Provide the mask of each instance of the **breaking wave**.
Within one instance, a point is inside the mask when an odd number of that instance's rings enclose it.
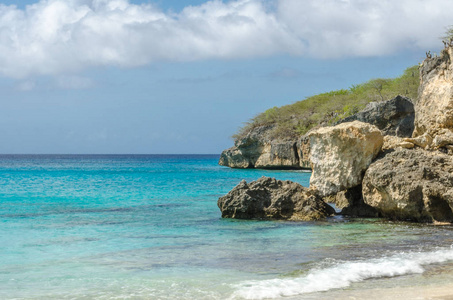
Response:
[[[300,277],[292,278],[275,279],[256,281],[247,281],[235,286],[236,290],[231,298],[235,299],[265,299],[299,295],[309,293],[327,291],[332,289],[343,288],[347,287],[354,283],[374,278],[389,277],[411,274],[424,273],[424,266],[433,264],[442,263],[453,260],[453,249],[449,248],[428,252],[422,252],[400,253],[392,256],[359,261],[340,262],[325,268],[312,269],[306,274]]]

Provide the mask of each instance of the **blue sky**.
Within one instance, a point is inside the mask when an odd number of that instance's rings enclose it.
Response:
[[[230,136],[247,120],[268,108],[288,104],[318,93],[343,88],[375,78],[399,76],[405,68],[423,61],[427,49],[437,53],[442,45],[440,37],[450,24],[453,2],[445,0],[426,1],[420,0],[383,1],[339,0],[306,0],[174,1],[79,0],[3,1],[0,7],[0,136],[0,153],[218,153],[234,144]]]

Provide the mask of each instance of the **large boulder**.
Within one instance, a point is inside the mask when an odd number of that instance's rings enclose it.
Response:
[[[379,129],[380,129],[383,135],[388,135],[402,137],[411,137],[414,129],[414,105],[411,99],[402,96],[398,96],[387,101],[377,102],[370,102],[364,109],[353,115],[339,121],[337,124],[355,121],[356,120],[374,125]]]
[[[343,123],[333,127],[326,127],[315,130],[309,134],[310,144],[310,157],[313,168],[313,172],[310,181],[310,186],[318,190],[322,196],[332,195],[361,184],[364,172],[379,152],[383,144],[383,137],[380,131],[376,126],[358,121],[347,123]]]
[[[453,130],[453,64],[452,60],[453,52],[453,47],[448,47],[442,51],[440,56],[425,59],[420,68],[420,79],[419,96],[416,102],[415,109],[415,129],[413,135],[414,138],[423,137],[428,141],[424,148],[429,149],[433,149],[453,144],[453,140],[451,138]]]
[[[362,189],[364,202],[377,210],[381,216],[393,219],[427,222],[453,222],[453,160],[451,156],[436,152],[430,152],[419,149],[407,150],[401,148],[387,154],[370,165],[364,176]]]
[[[289,181],[282,181],[267,177],[263,177],[248,184],[244,179],[225,196],[218,199],[218,206],[222,213],[222,218],[251,219],[274,219],[297,220],[307,221],[320,219],[335,213],[334,209],[323,201],[317,194],[297,183]]]
[[[274,128],[272,124],[267,126],[260,126],[253,129],[243,137],[235,140],[235,146],[223,151],[219,161],[219,165],[235,168],[262,168],[295,169],[299,168],[299,160],[296,146],[297,142],[292,140],[275,140],[269,136],[269,132]]]

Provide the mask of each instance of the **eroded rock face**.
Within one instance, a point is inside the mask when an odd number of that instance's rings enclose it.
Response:
[[[226,166],[233,168],[248,168],[253,167],[253,165],[250,160],[249,156],[244,155],[243,151],[242,151],[235,146],[228,149],[224,150],[221,154],[219,161],[219,165]]]
[[[254,164],[254,168],[296,168],[299,166],[299,162],[297,154],[296,143],[293,141],[289,141],[285,142],[272,142],[268,144],[263,145],[261,154],[258,158]]]
[[[322,197],[332,195],[360,184],[363,178],[363,174],[372,161],[380,151],[383,144],[383,137],[379,129],[375,126],[357,121],[340,124],[336,126],[320,128],[314,131],[309,134],[310,142],[310,157],[313,168],[313,171],[310,182],[310,186],[318,190]]]
[[[380,129],[383,135],[389,135],[401,137],[411,137],[414,129],[414,105],[410,98],[400,96],[394,97],[396,98],[381,102],[371,102],[361,111],[351,116],[339,121],[338,124],[342,123],[351,122],[356,120],[374,125],[379,129]]]
[[[268,133],[273,128],[272,124],[268,126],[261,126],[254,129],[247,134],[244,138],[235,140],[235,146],[222,152],[219,162],[220,165],[236,168],[287,168],[291,169],[295,168],[299,168],[299,162],[298,153],[296,145],[296,141],[286,140],[274,140],[268,137]]]
[[[364,202],[377,210],[381,216],[393,219],[427,222],[453,222],[453,160],[451,156],[436,152],[430,152],[419,149],[397,149],[371,164],[364,176],[362,189]]]
[[[321,198],[311,191],[297,183],[289,181],[282,181],[267,177],[263,177],[255,181],[248,184],[244,179],[232,190],[225,196],[218,199],[218,206],[222,213],[222,218],[253,219],[275,219],[298,220],[306,221],[313,220],[317,220],[333,214],[335,212],[333,208],[321,200]]]
[[[304,135],[300,138],[299,139],[297,143],[297,148],[299,160],[299,166],[303,169],[310,169],[312,168],[310,158],[310,140],[308,136],[308,134],[307,134],[305,135]]]
[[[420,78],[419,96],[415,106],[416,111],[415,118],[415,129],[413,135],[414,138],[425,135],[429,135],[432,139],[426,147],[428,149],[434,149],[442,146],[432,143],[437,140],[450,143],[453,129],[453,64],[451,59],[453,54],[453,48],[449,47],[446,49],[442,50],[440,57],[427,58],[422,64],[420,70]]]

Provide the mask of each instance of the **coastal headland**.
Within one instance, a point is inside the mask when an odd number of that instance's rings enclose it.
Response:
[[[341,210],[341,214],[360,217],[383,217],[388,219],[439,224],[453,224],[453,47],[447,43],[439,56],[428,55],[417,68],[409,68],[402,77],[394,80],[374,80],[346,91],[342,90],[311,98],[292,105],[292,109],[274,108],[258,116],[236,135],[235,145],[222,153],[218,164],[234,168],[312,169],[310,187],[304,193],[328,203],[334,203]],[[290,214],[273,214],[265,213],[271,204],[275,206],[274,199],[260,196],[259,192],[248,187],[257,184],[243,182],[226,196],[219,199],[218,204],[223,217],[266,219],[296,219]],[[324,209],[322,213],[311,214],[309,219],[321,219],[334,213]],[[258,205],[263,207],[259,214],[243,213]],[[296,106],[303,107],[298,116],[289,114]],[[289,183],[279,187],[284,193]],[[302,202],[307,203],[307,197],[300,197]],[[262,185],[260,191],[265,191],[268,187]],[[289,196],[279,202],[289,201]],[[368,99],[360,99],[365,96],[367,90]],[[403,95],[391,95],[395,91]],[[235,211],[231,215],[224,211]],[[261,183],[272,181],[263,179]],[[390,95],[389,101],[383,98]],[[296,202],[293,206],[302,205]]]

